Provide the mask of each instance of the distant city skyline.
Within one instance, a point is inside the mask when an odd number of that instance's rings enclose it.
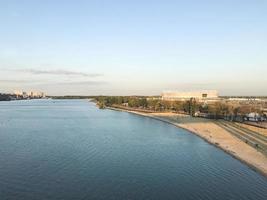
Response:
[[[210,0],[199,1],[195,0],[183,1],[168,0],[164,1],[141,0],[131,1],[85,1],[81,0],[73,1],[53,0],[43,1],[29,0],[23,1],[15,0],[13,1],[0,1],[0,21],[1,25],[0,40],[0,92],[12,92],[16,90],[31,91],[42,91],[48,95],[160,95],[163,91],[174,90],[182,91],[207,90],[217,90],[220,95],[259,95],[266,96],[267,75],[267,1],[259,0],[214,1]]]

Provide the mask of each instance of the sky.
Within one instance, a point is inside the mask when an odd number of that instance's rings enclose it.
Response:
[[[220,95],[267,95],[267,0],[182,0],[136,0],[132,1],[120,0],[13,0],[0,0],[0,92],[12,92],[16,90],[27,90],[42,91],[49,95],[158,95],[163,91],[176,90],[180,91],[209,90],[218,90]]]

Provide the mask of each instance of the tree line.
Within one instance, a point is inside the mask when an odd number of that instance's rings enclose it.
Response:
[[[230,103],[227,103],[220,101],[210,103],[206,103],[200,102],[193,98],[189,100],[185,101],[164,101],[159,98],[148,97],[142,96],[100,96],[95,98],[99,107],[102,108],[109,106],[119,105],[120,106],[124,106],[130,108],[135,108],[149,110],[153,111],[168,112],[172,112],[185,113],[194,116],[219,119],[217,118],[223,118],[231,120],[238,120],[242,121],[246,114],[251,112],[255,112],[259,113],[263,115],[262,110],[254,106],[246,105],[234,105]]]

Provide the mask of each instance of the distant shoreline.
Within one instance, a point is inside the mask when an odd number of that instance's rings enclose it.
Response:
[[[201,138],[210,144],[222,150],[231,156],[245,164],[255,171],[258,172],[267,178],[267,157],[253,148],[243,142],[237,138],[231,135],[223,130],[220,130],[220,127],[213,127],[217,125],[213,121],[205,119],[208,123],[206,123],[210,126],[206,127],[207,125],[202,122],[191,124],[191,127],[189,121],[188,124],[184,125],[181,123],[175,122],[169,118],[171,116],[166,113],[162,113],[161,117],[159,113],[146,113],[138,111],[133,111],[125,109],[118,108],[112,107],[107,107],[107,109],[118,111],[126,112],[154,119],[167,123],[186,130],[192,133]],[[220,132],[220,136],[216,138],[217,132]]]

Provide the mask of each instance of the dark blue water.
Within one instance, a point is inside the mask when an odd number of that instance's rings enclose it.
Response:
[[[94,104],[81,100],[36,100],[28,101],[0,102],[0,200],[23,199],[27,200],[58,199],[71,200],[88,199],[191,199],[215,200],[242,199],[262,200],[267,199],[267,179],[225,153],[190,133],[159,121],[134,115],[128,113],[97,109]]]

